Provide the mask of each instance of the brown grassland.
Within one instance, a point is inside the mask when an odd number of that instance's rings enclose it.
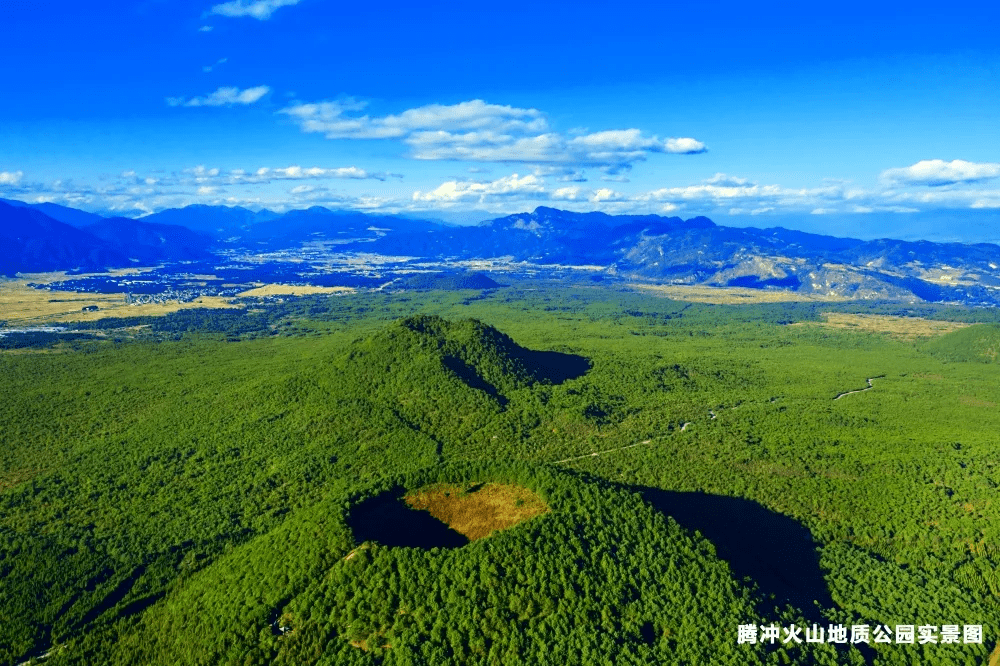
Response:
[[[797,302],[829,302],[850,300],[844,297],[803,294],[785,290],[769,290],[733,287],[715,287],[695,285],[670,285],[632,284],[633,288],[644,293],[661,296],[676,300],[720,305],[731,304]]]
[[[537,494],[523,487],[511,484],[488,483],[484,484],[435,484],[408,493],[404,498],[407,504],[414,509],[427,511],[433,516],[472,541],[488,536],[495,531],[505,529],[523,521],[547,512],[549,508]]]
[[[882,315],[866,315],[828,312],[822,314],[824,322],[804,322],[796,325],[808,325],[873,333],[885,333],[894,338],[904,340],[924,339],[943,335],[971,325],[967,323],[931,320],[915,317],[905,317]]]
[[[183,309],[196,308],[238,308],[243,306],[229,304],[227,298],[211,296],[202,297],[190,302],[177,301],[134,305],[126,303],[125,294],[102,294],[38,289],[26,286],[28,282],[42,282],[32,279],[0,280],[0,319],[14,326],[42,325],[58,322],[77,322],[94,321],[107,317],[158,316]],[[84,312],[83,307],[98,306],[98,311]]]
[[[346,293],[354,293],[357,289],[350,287],[345,287],[341,286],[333,287],[323,287],[303,285],[265,284],[240,293],[239,296],[244,297],[257,297],[283,295],[302,295],[323,294]]]

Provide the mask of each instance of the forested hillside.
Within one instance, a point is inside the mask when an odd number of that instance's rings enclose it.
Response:
[[[596,289],[375,294],[293,300],[243,313],[191,311],[152,321],[107,321],[96,325],[102,336],[0,351],[0,663],[11,664],[47,653],[46,664],[213,664],[662,663],[982,664],[998,640],[1000,586],[996,492],[1000,389],[997,365],[978,362],[976,325],[930,342],[796,324],[818,320],[817,305],[706,306]],[[548,511],[478,540],[428,547],[390,545],[360,527],[357,507],[444,482],[474,489],[489,483],[512,484],[540,496]],[[983,624],[985,644],[737,645],[738,624]],[[934,344],[970,349],[968,362],[939,356]],[[954,317],[983,318],[971,309]]]

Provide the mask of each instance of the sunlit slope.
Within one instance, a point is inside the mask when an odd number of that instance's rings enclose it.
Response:
[[[949,334],[936,339],[926,344],[925,348],[928,352],[945,360],[958,362],[969,361],[988,363],[994,363],[1000,354],[1000,325],[994,324],[979,324]]]

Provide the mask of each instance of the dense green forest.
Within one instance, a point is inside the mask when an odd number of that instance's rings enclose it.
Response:
[[[0,352],[0,665],[48,654],[46,664],[129,664],[772,663],[983,664],[994,647],[1000,626],[999,365],[986,362],[997,341],[994,325],[979,324],[930,340],[900,341],[884,335],[792,325],[834,310],[993,323],[993,311],[907,305],[802,303],[726,306],[684,303],[609,289],[544,285],[503,290],[349,295],[255,303],[245,311],[189,310],[150,320],[104,320]],[[437,481],[518,483],[540,494],[552,511],[462,547],[401,547],[361,541],[351,526],[351,513],[368,498]],[[984,644],[739,645],[737,625],[983,624]]]

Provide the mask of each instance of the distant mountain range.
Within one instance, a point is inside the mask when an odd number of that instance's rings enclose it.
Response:
[[[159,262],[201,259],[222,248],[267,251],[302,248],[303,244],[322,242],[341,251],[438,259],[508,258],[532,263],[597,266],[609,274],[656,282],[791,290],[816,295],[907,300],[950,301],[989,305],[1000,305],[1000,246],[884,239],[865,241],[776,228],[767,229],[723,227],[704,217],[691,218],[570,212],[546,207],[463,227],[409,217],[334,211],[319,207],[283,213],[201,205],[163,211],[140,219],[103,218],[59,205],[0,202],[0,273],[82,268],[88,270]]]
[[[15,206],[0,202],[0,275],[13,275],[19,272],[36,272],[62,270],[77,270],[98,271],[110,268],[155,264],[164,261],[190,260],[208,258],[214,240],[209,236],[196,233],[185,227],[144,222],[127,218],[92,218],[76,217],[77,222],[88,222],[79,227],[57,220],[34,206]],[[55,210],[64,220],[74,216]]]

